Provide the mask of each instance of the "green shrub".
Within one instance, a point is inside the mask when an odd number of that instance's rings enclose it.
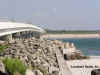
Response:
[[[18,72],[22,75],[26,75],[25,74],[27,68],[28,67],[24,65],[23,62],[16,58],[11,58],[13,59],[9,58],[7,58],[7,57],[3,59],[3,64],[4,62],[5,67],[10,74],[12,75],[16,72]]]
[[[0,45],[0,55],[4,49],[8,47],[6,45],[2,45],[1,47]]]

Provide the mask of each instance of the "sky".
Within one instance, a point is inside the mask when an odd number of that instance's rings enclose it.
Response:
[[[100,0],[0,0],[0,18],[5,18],[14,19],[18,21],[24,21],[31,22],[36,25],[40,26],[44,28],[52,29],[56,29],[56,30],[58,29],[63,30],[61,29],[68,30],[100,30]]]

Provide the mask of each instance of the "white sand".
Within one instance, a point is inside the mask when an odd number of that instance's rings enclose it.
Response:
[[[72,73],[72,75],[91,75],[91,71],[94,69],[98,69],[99,68],[100,70],[100,57],[99,59],[95,58],[90,58],[92,59],[79,60],[75,60],[67,61],[65,62],[69,65],[68,66]],[[71,66],[72,66],[72,67],[71,68]],[[90,68],[90,66],[91,66],[91,67]],[[96,68],[96,66],[97,66],[97,67]],[[79,69],[79,67],[80,67],[80,68]]]

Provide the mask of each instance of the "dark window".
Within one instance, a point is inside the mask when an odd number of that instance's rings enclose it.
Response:
[[[67,54],[64,54],[64,59],[67,60],[68,60]]]

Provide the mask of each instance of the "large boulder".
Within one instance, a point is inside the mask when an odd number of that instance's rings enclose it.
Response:
[[[0,59],[0,72],[2,73],[6,73],[4,65],[2,61]]]
[[[40,70],[36,70],[35,73],[37,75],[43,75],[43,74]]]
[[[35,75],[35,74],[31,69],[27,69],[25,75]]]

